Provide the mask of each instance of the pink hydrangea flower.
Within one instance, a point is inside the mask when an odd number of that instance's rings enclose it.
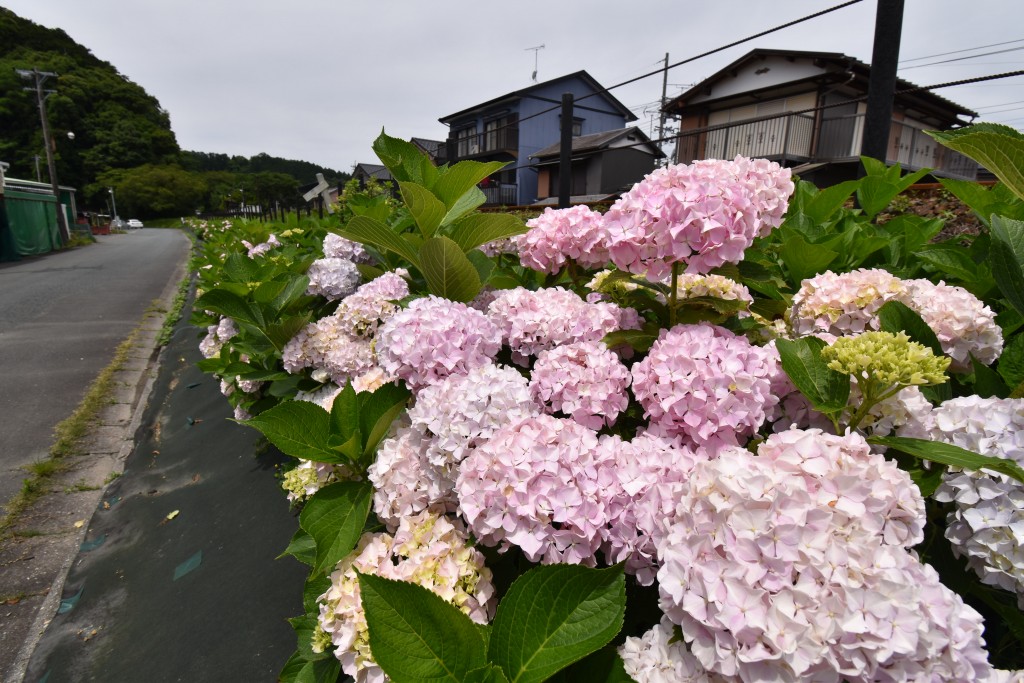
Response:
[[[639,316],[634,309],[622,308],[612,303],[589,303],[573,292],[558,287],[532,291],[520,288],[501,291],[488,308],[488,317],[500,327],[503,342],[510,347],[515,362],[526,366],[529,357],[563,344],[586,341],[598,341],[608,333],[622,329],[639,329],[641,322]]]
[[[413,391],[442,380],[452,374],[464,374],[477,367],[491,362],[501,346],[501,333],[498,327],[482,313],[463,304],[432,296],[415,300],[407,308],[395,314],[378,330],[376,345],[379,364],[384,371],[405,381]]]
[[[361,262],[367,260],[368,256],[362,244],[354,242],[334,233],[328,233],[323,240],[323,253],[325,258],[331,258],[342,259],[357,262]]]
[[[455,509],[454,481],[439,468],[430,463],[426,456],[431,443],[430,437],[417,428],[401,427],[394,436],[383,441],[379,446],[374,463],[368,468],[367,477],[374,484],[373,510],[390,531],[394,531],[403,519],[428,510],[452,513]]]
[[[778,357],[774,347],[755,347],[744,337],[708,323],[695,325],[678,325],[670,330],[663,330],[646,358],[632,366],[633,392],[650,419],[652,431],[671,436],[682,436],[694,445],[715,448],[721,445],[738,445],[740,440],[753,434],[765,420],[767,413],[779,400],[771,393],[773,379],[777,374]]]
[[[239,332],[238,328],[234,321],[228,317],[221,317],[218,324],[209,326],[206,335],[199,345],[200,351],[205,358],[211,358],[219,355],[225,343]]]
[[[630,372],[604,343],[597,341],[585,341],[561,346],[539,353],[528,386],[535,400],[549,413],[562,412],[582,424],[595,430],[614,424],[618,415],[628,404],[627,388],[630,381]]]
[[[673,263],[684,264],[688,273],[706,273],[723,264],[738,262],[756,237],[779,225],[794,187],[788,170],[773,162],[753,161],[738,157],[732,161],[705,160],[689,165],[677,165],[655,170],[620,198],[605,215],[606,242],[611,260],[621,269],[659,279],[669,272]]]
[[[252,259],[266,254],[273,248],[280,246],[282,244],[274,234],[270,234],[268,240],[265,242],[254,245],[243,239],[242,243],[247,249],[247,256]]]
[[[465,374],[452,375],[419,391],[408,415],[412,425],[428,436],[425,457],[434,467],[454,479],[457,467],[474,448],[490,439],[497,430],[520,419],[536,415],[540,412],[532,399],[526,378],[515,369],[494,364],[487,364],[472,369]]]
[[[910,300],[908,305],[919,313],[924,320],[935,333],[944,352],[952,358],[950,369],[955,372],[967,372],[971,370],[970,356],[974,355],[982,364],[989,365],[999,357],[1003,348],[1002,328],[996,323],[994,312],[980,300],[964,288],[919,279],[906,281]]]
[[[626,573],[634,574],[641,585],[651,585],[654,581],[657,569],[657,548],[675,514],[676,503],[695,464],[709,457],[706,453],[692,450],[672,440],[645,433],[628,442],[614,436],[601,438],[601,447],[606,454],[598,459],[596,477],[608,520],[603,549],[607,563],[625,562]]]
[[[353,293],[342,300],[333,316],[344,322],[351,334],[361,336],[373,336],[380,325],[399,310],[394,302],[402,300],[409,295],[408,283],[402,275],[408,273],[404,271],[386,273],[359,287]]]
[[[516,239],[521,263],[525,267],[548,273],[556,273],[571,259],[586,268],[602,267],[608,260],[608,253],[603,243],[604,234],[601,214],[590,209],[583,204],[564,209],[547,208],[539,217],[527,221],[526,225],[530,230]]]
[[[694,656],[708,671],[745,680],[984,680],[989,673],[979,615],[939,581],[937,574],[906,549],[921,539],[923,501],[908,475],[878,455],[873,455],[859,435],[838,436],[796,430],[772,436],[753,454],[741,448],[722,448],[717,459],[695,464],[679,498],[673,523],[659,546],[659,587],[663,611],[680,629]]]
[[[909,305],[909,292],[906,282],[881,269],[861,269],[839,274],[828,271],[803,281],[799,291],[794,295],[791,316],[791,324],[796,335],[803,336],[824,332],[840,336],[880,328],[876,313],[885,303],[895,300]]]
[[[597,481],[587,473],[596,466],[596,459],[603,455],[596,433],[571,420],[541,415],[515,422],[496,432],[490,440],[474,449],[461,465],[456,483],[460,509],[475,537],[483,544],[505,550],[512,545],[520,547],[528,559],[535,562],[595,565],[607,519]]]
[[[330,300],[337,300],[345,297],[353,293],[358,285],[361,277],[354,263],[348,259],[330,258],[325,258],[314,261],[307,272],[310,281],[307,291],[310,295],[323,296]]]

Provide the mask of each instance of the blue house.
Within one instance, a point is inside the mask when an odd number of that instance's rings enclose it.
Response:
[[[508,167],[485,181],[481,186],[489,204],[526,205],[537,201],[539,167],[531,155],[560,141],[561,105],[563,93],[572,93],[574,97],[573,136],[583,136],[606,131],[623,129],[626,124],[637,119],[627,107],[609,93],[584,70],[529,86],[438,119],[451,129],[444,149],[439,151],[438,163],[466,160],[511,162]]]

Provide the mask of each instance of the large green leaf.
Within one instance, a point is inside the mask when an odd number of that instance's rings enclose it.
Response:
[[[448,209],[452,209],[463,195],[475,188],[478,183],[507,165],[507,162],[488,162],[462,161],[449,168],[441,174],[434,185],[432,190]]]
[[[1009,246],[1019,265],[1024,269],[1024,222],[1003,216],[991,216],[991,234],[994,239],[999,239]]]
[[[999,359],[997,368],[1000,375],[1009,386],[1015,387],[1024,382],[1024,334],[1018,334],[1013,337],[1005,347]]]
[[[419,258],[416,252],[402,236],[381,222],[364,216],[356,216],[339,233],[345,238],[362,243],[370,244],[384,250],[395,252],[417,267],[419,266]]]
[[[340,436],[342,442],[348,441],[353,435],[359,432],[360,425],[359,402],[357,395],[350,381],[346,384],[335,398],[330,414],[331,434]]]
[[[290,555],[299,561],[310,566],[314,565],[315,559],[315,552],[316,544],[314,539],[307,533],[299,527],[296,531],[288,545],[276,559],[280,559],[286,555]]]
[[[372,456],[378,445],[389,432],[394,421],[403,411],[411,394],[407,389],[396,384],[388,384],[369,394],[359,394],[361,404],[359,416],[360,420],[360,430],[364,437],[364,441],[362,445],[362,460],[367,463],[372,461]]]
[[[821,272],[839,256],[837,252],[820,245],[810,244],[799,234],[792,232],[785,232],[783,236],[783,242],[780,255],[795,284],[813,276]]]
[[[316,542],[316,559],[312,569],[313,575],[332,571],[339,561],[353,550],[363,530],[370,508],[373,489],[369,481],[344,481],[328,485],[315,493],[307,502],[300,515],[299,524]]]
[[[424,237],[428,238],[433,236],[436,230],[447,213],[447,207],[429,190],[420,184],[409,182],[400,182],[399,184],[404,202]]]
[[[361,598],[368,628],[371,651],[376,662],[394,683],[463,683],[470,672],[485,666],[484,645],[475,625],[463,612],[428,589],[412,583],[391,580],[368,574],[359,574]]]
[[[424,242],[420,250],[421,263],[420,268],[431,292],[436,295],[453,301],[470,302],[479,292],[482,285],[478,272],[459,246],[449,238],[441,236],[432,238]]]
[[[897,301],[889,301],[879,309],[878,316],[881,330],[895,334],[904,331],[911,339],[931,349],[936,356],[942,356],[944,353],[940,343],[935,333],[921,317],[918,313],[901,302]]]
[[[465,252],[492,241],[525,233],[527,228],[521,219],[509,214],[489,214],[481,213],[468,216],[457,223],[448,232],[448,236]]]
[[[778,339],[776,343],[784,370],[794,384],[816,409],[824,413],[836,413],[845,409],[849,398],[850,388],[850,377],[829,368],[820,353],[826,342],[815,337],[805,337],[792,340]]]
[[[1024,316],[1024,273],[1017,259],[1012,246],[1003,240],[993,235],[989,251],[992,274],[1000,290],[1012,306]]]
[[[971,362],[974,375],[974,393],[982,398],[1007,398],[1011,392],[1011,390],[996,371],[985,365],[978,360],[971,353]]]
[[[464,680],[467,683],[508,683],[507,679],[501,669],[492,663],[486,666],[469,672]]]
[[[294,679],[294,683],[336,683],[341,672],[341,662],[335,657],[306,662]]]
[[[328,447],[328,438],[330,433],[329,416],[325,410],[310,402],[294,401],[286,401],[242,423],[257,429],[273,444],[284,453],[293,457],[327,463],[345,462],[342,457]]]
[[[441,223],[442,226],[447,226],[473,211],[486,202],[487,198],[483,191],[478,187],[475,186],[460,197],[452,207],[447,212]]]
[[[518,578],[500,603],[494,621],[488,650],[489,660],[501,667],[510,683],[538,683],[607,644],[622,628],[626,601],[624,576],[621,564],[601,570],[560,564],[536,567]]]
[[[816,223],[824,223],[843,206],[852,193],[858,188],[859,181],[849,180],[818,191],[803,207],[803,213]]]
[[[1024,199],[1024,135],[1015,129],[1001,124],[982,123],[950,131],[925,131],[943,145],[970,157],[993,173],[1020,198]]]
[[[313,661],[333,656],[328,653],[316,653],[312,651],[312,639],[318,620],[316,614],[308,614],[303,616],[288,619],[296,633],[298,644],[298,651],[305,660],[309,661]]]
[[[309,313],[288,318],[280,322],[275,322],[266,326],[266,336],[278,351],[281,351],[309,322]]]
[[[254,260],[249,258],[245,255],[236,252],[228,255],[224,262],[222,270],[225,278],[234,282],[244,283],[251,288],[256,283],[262,279],[261,274],[263,270]]]
[[[430,187],[430,178],[425,177],[423,162],[426,156],[423,151],[411,143],[403,140],[386,135],[383,130],[373,144],[374,151],[396,181],[405,182],[416,182]]]
[[[633,679],[625,672],[623,659],[619,656],[615,644],[609,644],[603,648],[565,669],[548,679],[549,683],[575,683],[580,680],[589,683],[632,683]]]
[[[918,458],[970,470],[988,470],[1007,475],[1024,483],[1024,471],[1014,460],[986,456],[946,443],[902,437],[869,437],[868,442],[875,444],[882,445]]]
[[[248,323],[260,328],[266,327],[266,321],[260,309],[256,306],[251,304],[241,297],[237,295],[222,289],[214,289],[205,293],[197,299],[194,306],[198,310],[208,310],[231,318],[237,322]]]
[[[307,289],[309,284],[309,278],[305,275],[297,275],[290,278],[277,296],[270,302],[275,312],[279,314],[300,298],[305,295]]]

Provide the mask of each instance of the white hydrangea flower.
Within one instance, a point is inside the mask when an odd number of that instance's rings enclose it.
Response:
[[[956,372],[966,372],[971,370],[971,353],[983,364],[990,365],[1000,356],[1003,346],[1002,332],[995,320],[995,313],[979,299],[964,288],[919,279],[906,281],[911,300],[909,304],[916,311],[935,333],[944,352],[953,359],[951,369]]]
[[[954,553],[967,559],[968,564],[981,578],[983,582],[1016,593],[1019,606],[1024,610],[1024,484],[1005,475],[989,471],[965,471],[951,467],[943,476],[943,482],[933,495],[936,500],[955,503],[955,510],[948,516],[946,536],[952,544]],[[968,396],[947,401],[934,410],[931,438],[989,456],[1010,459],[1024,466],[1024,399],[1003,399]]]

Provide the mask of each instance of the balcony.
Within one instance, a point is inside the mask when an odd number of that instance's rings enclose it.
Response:
[[[493,186],[480,188],[483,192],[486,198],[485,205],[492,206],[513,206],[518,205],[518,184],[502,184]]]
[[[825,162],[849,162],[858,160],[863,139],[864,115],[860,114],[822,120],[816,136],[814,132],[814,118],[805,114],[791,114],[782,116],[682,132],[678,140],[678,160],[686,164],[699,159],[731,159],[738,155],[756,158],[767,158],[784,163]],[[977,164],[967,157],[941,146],[919,129],[902,122],[893,120],[886,163],[899,163],[905,170],[934,169],[937,175],[972,180],[976,177]]]
[[[458,131],[447,139],[444,148],[439,150],[438,163],[453,163],[460,160],[491,156],[508,155],[509,159],[518,156],[519,134],[518,125],[514,124],[479,133],[466,133]]]

